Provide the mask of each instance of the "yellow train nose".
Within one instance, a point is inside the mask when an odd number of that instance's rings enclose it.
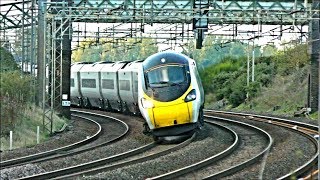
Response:
[[[191,119],[190,114],[191,110],[189,110],[188,105],[189,104],[184,102],[182,103],[169,106],[161,107],[157,107],[153,108],[153,110],[154,124],[156,128],[166,127],[168,126],[185,124],[186,123],[190,123]]]

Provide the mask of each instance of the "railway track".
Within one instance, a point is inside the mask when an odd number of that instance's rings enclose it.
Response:
[[[109,144],[120,140],[129,133],[129,126],[123,121],[118,118],[113,117],[108,115],[86,111],[76,110],[72,110],[72,113],[75,114],[85,115],[85,116],[95,120],[96,121],[100,123],[103,128],[102,129],[102,133],[101,137],[103,136],[104,138],[100,138],[95,141],[80,148],[78,153],[81,152],[94,149],[99,147],[104,146]]]
[[[180,175],[180,179],[189,178],[193,176],[198,177],[203,177],[205,173],[203,172],[208,170],[206,167],[218,164],[220,160],[222,164],[229,163],[224,160],[227,158],[235,158],[232,154],[238,154],[245,153],[247,150],[244,142],[249,140],[241,139],[242,143],[240,143],[239,136],[243,136],[249,131],[253,131],[251,132],[256,133],[264,137],[266,141],[264,144],[265,147],[260,151],[255,156],[244,161],[238,164],[235,162],[236,165],[224,170],[218,171],[214,170],[214,168],[209,170],[210,172],[215,171],[217,172],[206,176],[205,179],[218,179],[228,175],[236,172],[246,167],[247,166],[256,162],[268,152],[271,146],[273,141],[271,137],[268,133],[261,129],[245,123],[239,122],[234,121],[229,119],[210,116],[204,116],[207,120],[204,122],[211,124],[215,124],[221,127],[223,127],[233,132],[236,140],[233,146],[223,151],[199,162],[193,164],[158,176],[152,177],[149,179],[167,179],[178,178]],[[239,129],[239,127],[236,128],[236,132],[226,127],[228,126],[241,126],[242,130]],[[223,125],[217,123],[216,121],[221,121]],[[216,123],[211,122],[215,121]],[[202,170],[198,170],[202,168]]]
[[[97,161],[90,162],[67,168],[35,175],[27,177],[20,179],[46,179],[50,178],[61,179],[73,177],[78,176],[85,174],[89,174],[98,173],[98,172],[111,170],[119,168],[133,164],[139,163],[165,155],[175,151],[184,147],[190,143],[195,137],[195,133],[192,137],[179,144],[167,149],[159,151],[155,153],[151,153],[149,156],[144,154],[140,157],[127,160],[117,163],[111,165],[107,165],[107,164],[141,153],[145,153],[146,151],[158,146],[158,142],[154,142],[145,146],[140,147],[136,149],[132,150],[113,156],[97,160]]]
[[[266,116],[244,113],[228,112],[222,111],[206,110],[206,113],[214,114],[219,116],[226,117],[236,117],[244,119],[251,121],[256,121],[264,123],[278,126],[286,128],[291,131],[293,131],[300,134],[310,141],[309,142],[316,148],[314,155],[305,163],[294,170],[278,178],[279,179],[287,179],[291,177],[297,177],[306,179],[310,179],[312,177],[316,177],[319,172],[316,167],[318,162],[317,161],[319,154],[318,143],[316,137],[320,136],[319,135],[319,128],[318,126],[301,122],[289,120],[281,118]]]
[[[76,166],[66,168],[50,172],[48,172],[32,176],[21,178],[24,179],[35,179],[60,178],[64,178],[77,176],[81,175],[86,174],[86,175],[103,171],[108,171],[124,167],[131,165],[140,163],[164,156],[168,154],[176,151],[186,146],[192,142],[195,137],[195,133],[191,138],[177,145],[160,145],[156,143],[152,143],[142,147],[123,153],[118,154],[110,157],[100,159],[96,161],[80,164]],[[239,141],[235,141],[230,148],[223,153],[221,153],[221,156],[231,152],[231,151]],[[123,159],[126,158],[126,159],[119,162],[119,160]],[[234,136],[237,137],[233,132]]]
[[[97,127],[97,131],[93,135],[88,138],[82,140],[78,142],[61,147],[57,148],[51,150],[38,153],[25,156],[7,160],[3,161],[0,162],[0,165],[1,169],[10,167],[11,166],[15,166],[20,165],[31,162],[32,161],[36,159],[44,158],[58,154],[63,151],[66,151],[74,149],[83,145],[91,142],[98,138],[101,134],[101,125],[95,121],[91,119],[73,115],[73,117],[81,118],[82,119],[90,122],[96,125]]]
[[[119,168],[123,168],[130,165],[135,164],[139,167],[138,163],[143,163],[147,161],[152,161],[153,159],[161,157],[177,151],[178,149],[187,148],[187,145],[191,143],[195,138],[195,133],[191,138],[177,145],[169,145],[173,147],[171,147],[164,150],[157,151],[157,150],[149,152],[144,152],[137,157],[131,157],[126,160],[122,162],[110,165],[103,167],[96,168],[96,169],[78,173],[66,176],[60,177],[58,178],[67,178],[82,175],[89,175],[95,174],[100,172],[109,171]],[[205,162],[205,161],[196,165],[198,169],[199,168],[204,165],[213,161],[217,160],[226,156],[233,152],[237,147],[239,143],[239,139],[236,133],[230,129],[226,127],[216,124],[212,122],[208,122],[208,123],[216,126],[227,131],[232,135],[233,141],[225,150],[216,155],[216,156]],[[191,170],[192,172],[192,168],[184,168],[184,169],[175,173],[178,175],[182,174]],[[164,146],[160,147],[159,146],[158,144],[158,149],[162,149],[163,147]],[[171,176],[167,176],[163,178],[172,178]]]
[[[270,117],[247,114],[226,113],[221,111],[209,111],[207,110],[205,114],[206,122],[206,127],[213,126],[229,133],[232,141],[228,141],[229,145],[205,158],[201,158],[193,157],[198,160],[191,163],[184,163],[181,167],[177,166],[169,167],[164,166],[161,171],[156,170],[151,171],[145,167],[153,168],[149,164],[157,164],[161,163],[169,165],[167,161],[160,160],[166,157],[176,157],[182,159],[181,153],[190,151],[192,144],[199,143],[205,139],[193,137],[177,145],[160,145],[156,143],[150,143],[128,151],[119,153],[92,161],[40,174],[21,178],[24,179],[50,179],[55,178],[59,179],[70,178],[80,178],[83,176],[87,176],[95,178],[107,178],[111,174],[115,175],[111,177],[128,178],[120,176],[123,174],[129,174],[135,179],[173,179],[171,178],[180,179],[190,178],[203,179],[218,179],[224,177],[232,178],[234,175],[244,171],[249,171],[255,166],[261,168],[255,177],[262,178],[263,170],[268,167],[267,158],[269,156],[270,151],[275,152],[272,148],[279,146],[271,144],[274,142],[279,143],[271,138],[273,134],[269,135],[267,130],[263,130],[260,126],[266,125],[271,126],[277,125],[283,127],[295,133],[302,135],[311,142],[316,149],[316,153],[306,162],[291,172],[290,171],[276,178],[287,179],[293,176],[309,178],[315,176],[318,171],[309,171],[315,165],[319,152],[317,145],[313,136],[318,134],[317,127],[303,123]],[[140,175],[130,174],[130,169],[135,171],[140,172]],[[253,125],[249,122],[257,122],[261,124],[257,126]],[[82,149],[90,148],[89,143],[87,147]],[[220,138],[215,135],[215,139]],[[244,154],[248,154],[245,156],[240,156]],[[203,131],[198,132],[203,133]]]
[[[92,170],[85,170],[88,164],[81,165],[68,169],[63,170],[63,172],[53,172],[58,173],[60,177],[55,177],[58,175],[49,173],[38,176],[33,176],[29,178],[40,178],[38,179],[47,178],[68,178],[81,175],[88,175],[95,174],[100,172],[111,171],[115,169],[123,168],[127,167],[131,165],[140,166],[137,164],[151,161],[156,158],[162,157],[178,150],[179,148],[181,151],[184,146],[187,152],[188,145],[194,139],[194,135],[192,138],[182,143],[169,148],[165,148],[166,150],[156,151],[156,153],[153,152],[149,153],[145,149],[139,153],[143,153],[138,156],[137,158],[130,156],[130,158],[124,161],[106,166],[103,165],[107,163],[111,163],[113,157],[108,158],[106,159],[102,159],[96,164],[97,166],[101,165],[103,166],[95,168]],[[204,165],[212,162],[222,158],[230,154],[236,149],[239,144],[239,139],[236,133],[228,128],[211,122],[207,123],[227,131],[231,134],[233,140],[227,148],[223,151],[217,154],[213,157],[203,161],[203,162],[197,164],[196,167],[199,168]],[[76,170],[72,168],[76,168],[83,171],[65,176],[60,176],[60,175],[64,173],[68,174]],[[193,168],[186,168],[183,173],[193,171]],[[154,148],[161,149],[164,147],[159,145]],[[90,164],[88,168],[93,168]],[[179,175],[182,171],[180,171]],[[118,155],[121,156],[123,155]],[[169,177],[164,177],[167,178]]]
[[[44,162],[73,155],[88,151],[111,143],[119,140],[127,134],[129,129],[128,125],[118,119],[108,116],[85,112],[83,111],[72,110],[72,116],[78,118],[94,123],[98,128],[97,132],[93,135],[88,137],[80,142],[74,143],[67,146],[58,148],[43,152],[27,156],[9,160],[5,161],[1,161],[1,169],[19,166],[31,163],[37,163]],[[103,129],[106,130],[104,126],[106,125],[110,126],[110,124],[114,125],[112,126],[118,125],[118,128],[122,128],[121,132],[116,133],[111,135],[103,131]],[[95,120],[91,119],[95,116]],[[105,136],[108,138],[101,138]],[[110,123],[111,120],[113,123]],[[97,118],[99,122],[97,122]]]

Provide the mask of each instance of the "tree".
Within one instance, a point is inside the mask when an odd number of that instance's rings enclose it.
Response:
[[[72,62],[82,62],[84,61],[89,62],[91,58],[90,57],[88,54],[90,51],[87,50],[90,49],[96,41],[93,39],[87,39],[84,41],[80,42],[78,49],[73,51],[72,54],[72,58],[71,56]]]
[[[246,56],[246,53],[245,48],[246,48],[242,43],[238,42],[233,42],[231,45],[229,53],[229,56],[235,57],[237,58]]]
[[[277,50],[276,46],[272,44],[273,45],[267,45],[262,48],[262,56],[267,57],[272,56],[276,54]]]
[[[33,77],[26,75],[22,75],[17,64],[14,60],[13,55],[3,48],[1,46],[0,51],[0,65],[1,63],[0,70],[0,112],[1,130],[0,135],[4,134],[8,132],[10,128],[14,127],[16,122],[21,118],[19,116],[23,113],[23,111],[30,99],[33,95],[32,92],[34,92],[30,86]]]
[[[301,44],[291,47],[287,47],[283,50],[281,51],[277,51],[276,55],[273,59],[273,60],[276,64],[277,70],[281,75],[287,75],[289,74],[298,68],[300,68],[306,65],[310,60],[310,56],[307,51],[307,44]]]
[[[0,47],[0,72],[11,71],[19,70],[18,64],[16,63],[12,54],[2,47]]]
[[[158,52],[158,48],[156,44],[156,40],[150,39],[143,39],[141,43],[139,44],[138,45],[138,46],[140,50],[139,49],[139,54],[138,59],[143,60],[150,56],[151,55],[157,52]]]
[[[152,39],[139,39],[132,38],[128,39],[100,39],[100,41],[97,45],[96,40],[90,39],[85,42],[81,42],[78,50],[75,50],[72,55],[73,62],[86,62],[109,61],[124,61],[143,60],[154,53],[158,52],[158,49],[156,41]]]

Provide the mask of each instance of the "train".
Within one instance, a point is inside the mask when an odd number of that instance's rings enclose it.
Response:
[[[203,117],[204,99],[204,91],[195,61],[184,54],[171,51],[164,51],[152,55],[144,60],[109,62],[110,61],[92,63],[84,62],[76,63],[71,65],[70,94],[71,105],[86,108],[98,108],[104,110],[141,115],[145,119],[144,130],[144,134],[151,134],[155,140],[161,137],[177,136],[192,132],[203,127],[204,123]]]

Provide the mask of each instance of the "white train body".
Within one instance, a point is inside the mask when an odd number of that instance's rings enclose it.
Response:
[[[94,63],[88,64],[78,63],[71,66],[71,104],[76,106],[85,107],[93,107],[108,110],[112,110],[122,112],[131,112],[135,114],[139,112],[137,101],[137,83],[133,80],[137,79],[137,69],[140,63],[142,62],[137,61],[133,62],[114,62],[116,63],[106,62]]]

